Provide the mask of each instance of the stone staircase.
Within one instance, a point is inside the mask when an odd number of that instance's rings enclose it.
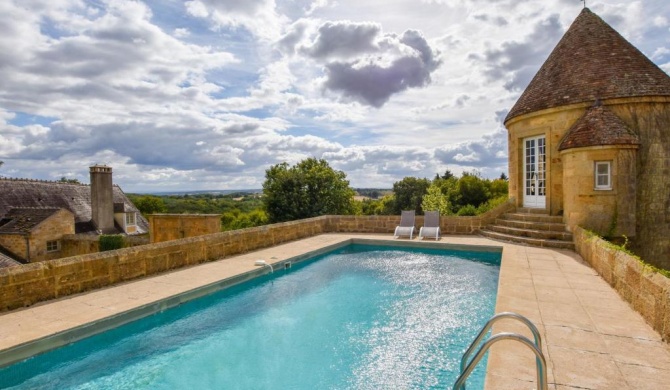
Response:
[[[574,246],[572,234],[567,231],[561,216],[550,216],[546,210],[542,209],[519,208],[514,212],[504,214],[495,220],[494,224],[488,226],[480,231],[480,234],[486,237],[498,240],[520,243],[535,246],[568,249],[574,250]]]

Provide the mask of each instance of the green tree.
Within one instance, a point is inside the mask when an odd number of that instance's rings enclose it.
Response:
[[[438,210],[441,215],[446,215],[450,214],[449,202],[447,196],[443,194],[439,184],[435,182],[428,187],[426,195],[423,196],[422,203],[422,208],[424,211],[431,210]]]
[[[476,208],[483,203],[485,203],[490,197],[490,192],[486,181],[475,174],[465,173],[458,181],[456,188],[456,203],[460,208],[470,204]]]
[[[490,196],[493,199],[501,197],[507,198],[509,193],[508,188],[509,184],[507,180],[503,179],[497,179],[489,182],[489,186]]]
[[[75,178],[73,179],[68,179],[67,177],[63,176],[57,181],[63,183],[77,184],[81,184],[79,180]]]
[[[344,172],[335,170],[323,159],[308,158],[291,167],[286,162],[270,167],[266,172],[266,179],[263,185],[263,205],[270,223],[294,220],[330,214],[352,214],[354,210],[353,197],[356,192],[351,188]]]
[[[385,195],[379,199],[367,199],[361,202],[360,203],[361,211],[360,209],[360,214],[365,215],[392,215],[394,212],[394,196],[390,194]]]
[[[447,169],[444,174],[441,178],[445,180],[447,180],[454,177],[453,173],[449,170]]]
[[[232,211],[228,212],[222,214],[222,231],[233,230],[259,226],[267,224],[268,220],[267,216],[263,210],[257,209],[247,213],[242,213],[237,208]]]
[[[393,188],[395,201],[393,203],[393,214],[399,214],[403,210],[414,210],[418,214],[422,214],[423,210],[421,206],[422,200],[428,189],[431,183],[428,179],[421,179],[413,177],[406,177],[398,182],[394,183]]]
[[[164,213],[168,210],[163,199],[159,197],[150,195],[145,196],[140,196],[133,200],[133,202],[140,212],[145,215],[159,213]]]

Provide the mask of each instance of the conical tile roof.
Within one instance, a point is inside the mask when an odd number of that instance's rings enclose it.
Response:
[[[670,96],[670,77],[598,16],[591,12],[588,8],[584,8],[552,52],[507,116],[505,122],[517,116],[553,107],[602,99],[649,96]]]
[[[595,146],[616,145],[639,145],[639,137],[615,114],[610,110],[598,103],[597,104],[588,109],[585,113],[568,131],[559,145],[559,151],[567,149]]]

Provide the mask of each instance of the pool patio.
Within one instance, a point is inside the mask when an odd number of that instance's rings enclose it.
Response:
[[[450,235],[442,238],[440,245],[474,245],[503,248],[496,312],[513,311],[528,317],[541,332],[548,369],[549,389],[661,389],[670,384],[670,346],[574,251],[532,247],[495,241],[483,237]],[[19,359],[47,347],[67,343],[88,333],[102,330],[206,293],[249,271],[259,274],[268,270],[254,266],[254,260],[263,259],[270,263],[280,262],[345,243],[352,239],[394,241],[390,235],[359,234],[324,234],[228,258],[32,306],[28,308],[0,314],[0,365]],[[535,389],[535,359],[530,350],[520,344],[508,341],[492,346],[487,369],[486,389]],[[516,323],[502,320],[494,328],[495,332],[512,331],[530,336],[529,331]]]

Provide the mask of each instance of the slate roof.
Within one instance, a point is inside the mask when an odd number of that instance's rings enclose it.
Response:
[[[610,26],[587,8],[584,8],[554,49],[507,116],[505,122],[517,116],[541,110],[570,104],[614,98],[650,96],[670,96],[670,77]]]
[[[619,117],[606,107],[597,103],[585,112],[585,113],[568,131],[559,145],[559,150],[593,146],[618,145],[640,145],[639,138]]]
[[[29,233],[34,228],[60,210],[56,208],[11,208],[0,220],[0,234],[16,234]]]
[[[0,268],[3,268],[13,266],[21,265],[22,263],[18,261],[13,258],[11,253],[0,246]]]
[[[0,178],[0,218],[9,212],[10,208],[63,208],[73,213],[75,217],[75,233],[86,233],[95,232],[95,227],[91,221],[92,217],[91,210],[91,191],[89,185],[35,180]],[[137,219],[138,235],[149,231],[148,221],[142,216],[118,185],[113,185],[113,203],[122,203],[126,212],[137,212]]]

